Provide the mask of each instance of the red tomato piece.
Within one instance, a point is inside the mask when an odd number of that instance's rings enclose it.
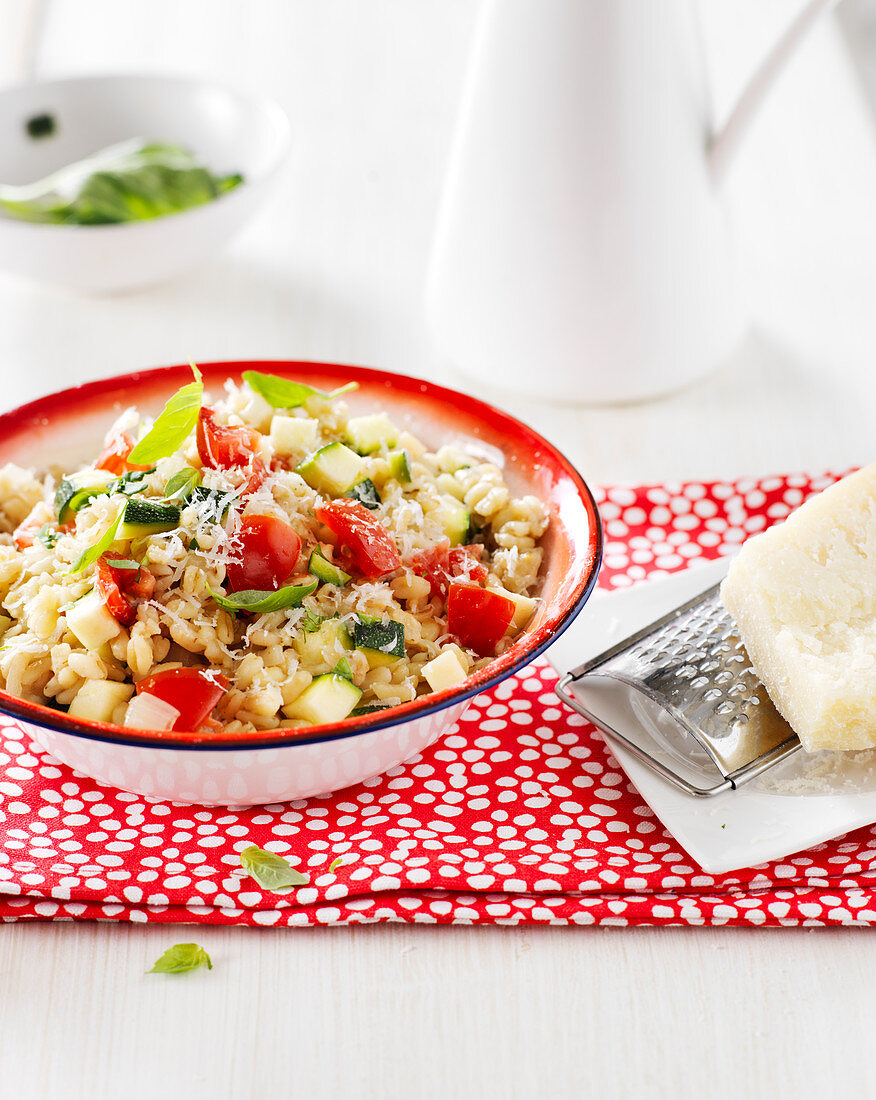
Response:
[[[95,464],[95,468],[104,470],[116,476],[120,476],[126,472],[130,471],[151,469],[149,466],[130,464],[127,459],[134,446],[134,441],[128,433],[118,432],[107,437],[104,442],[104,449]]]
[[[255,590],[277,590],[294,569],[301,551],[301,539],[289,524],[272,516],[256,515],[245,517],[242,521],[239,539],[242,546],[241,560],[230,562],[227,567],[227,580],[230,591]]]
[[[369,580],[376,580],[400,568],[402,562],[393,539],[375,516],[359,502],[351,499],[339,499],[328,502],[314,511],[317,519],[335,533],[339,539],[341,552],[354,570]]]
[[[516,605],[512,600],[495,592],[459,582],[450,583],[447,605],[448,629],[457,639],[462,646],[473,650],[481,656],[490,656],[495,654],[496,647],[506,632],[514,616]]]
[[[487,582],[488,570],[480,561],[484,548],[479,544],[451,547],[448,541],[443,541],[430,550],[417,552],[412,555],[407,563],[416,574],[429,580],[432,596],[446,597],[450,579],[456,577],[462,578],[482,587]]]
[[[224,469],[251,465],[259,440],[259,435],[255,430],[242,426],[226,426],[219,424],[213,410],[205,407],[200,410],[196,436],[199,456],[204,467]],[[259,464],[264,468],[259,459]]]
[[[136,599],[149,599],[154,591],[155,581],[154,575],[144,567],[137,569],[122,569],[110,565],[111,556],[104,555],[95,563],[95,585],[97,593],[109,612],[123,625],[131,625],[136,619]]]
[[[161,671],[139,682],[136,686],[136,694],[147,693],[153,695],[177,709],[180,713],[172,728],[176,730],[195,731],[206,723],[211,712],[228,688],[228,679],[216,671],[191,668],[174,668]]]
[[[14,531],[12,537],[16,547],[20,550],[33,546],[35,537],[38,532],[43,525],[43,522],[36,518],[32,511]]]

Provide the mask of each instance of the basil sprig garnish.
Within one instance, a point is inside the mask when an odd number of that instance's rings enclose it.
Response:
[[[241,867],[264,889],[281,893],[309,883],[309,878],[293,868],[287,860],[273,852],[251,845],[240,852]]]
[[[147,973],[181,973],[204,967],[212,970],[212,963],[208,954],[200,945],[193,943],[179,943],[166,950]]]
[[[203,396],[203,379],[196,365],[191,364],[195,380],[182,387],[169,399],[145,436],[134,447],[126,460],[133,464],[150,464],[175,453],[196,426]]]
[[[234,614],[241,612],[262,614],[300,606],[303,599],[315,591],[319,581],[315,580],[304,584],[285,586],[275,591],[255,590],[243,590],[225,595],[207,588],[215,602],[224,609]]]
[[[310,396],[317,396],[330,401],[346,392],[358,388],[358,383],[351,382],[328,393],[325,393],[307,385],[274,375],[255,371],[245,371],[242,376],[252,389],[261,396],[274,408],[293,408],[301,406]]]
[[[95,562],[114,542],[124,514],[124,509],[94,545],[85,549],[76,560],[67,572],[68,576],[79,573]]]

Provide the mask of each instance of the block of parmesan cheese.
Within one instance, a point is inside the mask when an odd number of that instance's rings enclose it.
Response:
[[[876,462],[847,477],[804,503],[784,522],[746,541],[721,588],[722,601],[734,618],[753,666],[775,705],[796,732],[805,750],[857,750],[876,747]]]

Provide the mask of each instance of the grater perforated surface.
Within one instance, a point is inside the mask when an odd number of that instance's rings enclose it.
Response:
[[[645,697],[676,722],[681,735],[692,735],[727,782],[722,788],[740,783],[800,746],[797,737],[773,705],[752,667],[732,618],[721,602],[718,585],[572,672],[565,687],[613,680],[630,694]],[[572,692],[563,690],[560,695],[612,736],[619,732],[592,711],[592,696],[586,710]],[[638,754],[668,778],[665,755],[654,744],[659,760],[640,748]],[[695,751],[685,759],[685,771],[701,768],[704,781],[714,777],[714,769],[698,763]],[[674,777],[691,793],[713,793],[714,786],[693,787],[678,774]]]

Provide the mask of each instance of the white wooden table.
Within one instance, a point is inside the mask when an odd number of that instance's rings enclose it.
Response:
[[[511,1096],[747,1097],[873,1095],[868,1048],[876,1019],[870,971],[875,948],[866,932],[850,930],[623,930],[396,927],[300,930],[180,929],[106,924],[9,925],[0,927],[0,1099],[193,1098]],[[201,72],[269,90],[285,104],[294,125],[295,147],[287,180],[273,208],[208,270],[154,290],[115,298],[82,299],[0,277],[0,403],[7,406],[81,379],[191,358],[297,357],[366,363],[468,385],[442,364],[423,336],[420,295],[434,214],[474,15],[472,0],[337,0],[319,5],[302,0],[156,0],[136,7],[109,0],[4,1],[0,9],[0,80],[12,80],[25,64],[24,33],[33,31],[37,74],[154,69]],[[655,403],[609,411],[541,405],[482,390],[556,441],[594,483],[844,467],[873,459],[876,386],[876,163],[870,122],[833,25],[815,32],[757,126],[728,186],[753,305],[755,327],[733,361],[697,388]],[[719,108],[725,106],[794,4],[791,0],[706,0],[705,11]],[[194,937],[211,952],[215,968],[172,981],[143,973],[169,943]]]

